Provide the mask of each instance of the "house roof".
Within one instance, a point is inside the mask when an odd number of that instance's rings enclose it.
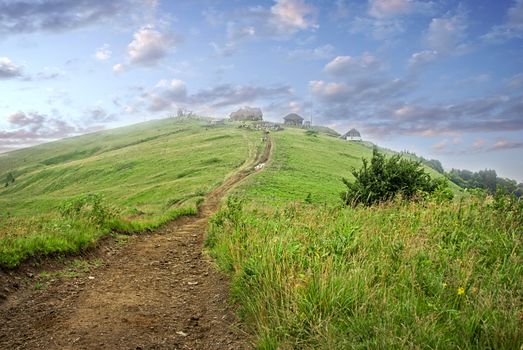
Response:
[[[230,118],[236,120],[262,120],[263,113],[262,112],[260,108],[244,107],[243,107],[234,112],[230,113]]]
[[[287,115],[283,118],[286,121],[300,121],[300,122],[304,120],[302,117],[295,113],[291,113]]]
[[[361,136],[360,132],[353,128],[349,130],[344,136],[345,137],[361,137]]]

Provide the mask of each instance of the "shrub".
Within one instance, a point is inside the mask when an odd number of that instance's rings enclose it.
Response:
[[[342,193],[342,198],[346,204],[356,205],[358,204],[371,205],[376,203],[390,200],[399,195],[406,199],[412,199],[421,194],[431,194],[437,189],[442,190],[442,187],[446,187],[446,183],[432,180],[422,167],[420,162],[409,160],[397,155],[387,158],[374,147],[372,157],[369,164],[367,159],[363,158],[363,166],[360,170],[353,169],[352,173],[355,178],[355,182],[350,182],[344,178],[342,180],[347,187],[347,191]]]
[[[103,226],[108,220],[113,219],[116,215],[115,210],[104,203],[103,198],[100,194],[87,194],[63,202],[59,209],[62,217],[74,220],[83,220],[95,225]]]
[[[318,137],[316,136],[319,134],[317,130],[311,129],[310,129],[305,132],[305,134],[308,136]]]
[[[5,187],[10,186],[8,185],[15,182],[15,178],[12,172],[8,172],[10,173],[7,173],[5,181]]]

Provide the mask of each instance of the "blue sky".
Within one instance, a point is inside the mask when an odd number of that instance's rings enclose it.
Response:
[[[181,107],[206,116],[224,117],[241,106],[261,107],[267,120],[278,121],[286,114],[294,111],[343,133],[354,126],[361,131],[363,138],[392,149],[413,151],[422,156],[441,160],[445,168],[497,169],[498,175],[523,180],[523,0],[426,1],[416,0],[337,0],[214,1],[96,0],[0,0],[0,152],[88,132],[173,115]]]

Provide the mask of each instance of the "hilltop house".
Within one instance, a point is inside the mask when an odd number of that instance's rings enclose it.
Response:
[[[231,113],[230,116],[230,120],[233,121],[258,121],[263,120],[262,118],[263,114],[260,108],[243,107],[236,111]]]
[[[302,126],[303,120],[304,120],[302,117],[295,113],[290,113],[283,118],[284,120],[284,125],[297,126]]]
[[[360,132],[353,128],[352,127],[347,133],[342,136],[342,138],[348,141],[362,141],[362,138]]]

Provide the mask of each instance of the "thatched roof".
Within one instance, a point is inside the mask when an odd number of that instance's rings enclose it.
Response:
[[[263,114],[260,108],[243,107],[236,111],[231,113],[230,115],[230,119],[232,120],[241,121],[251,120],[253,121],[262,120],[262,118]]]
[[[287,115],[283,118],[285,121],[300,122],[301,122],[305,119],[295,113],[291,113]]]

